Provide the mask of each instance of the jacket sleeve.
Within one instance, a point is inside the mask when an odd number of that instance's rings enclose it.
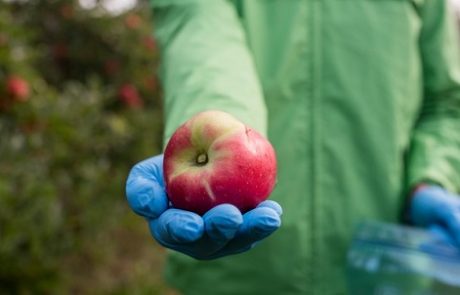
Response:
[[[252,59],[246,43],[245,35],[234,7],[228,0],[152,0],[155,37],[159,45],[161,58],[160,76],[164,90],[164,102],[165,122],[164,143],[168,140],[177,127],[197,112],[210,109],[218,109],[232,114],[236,117],[261,133],[266,135],[266,107],[264,102],[260,85]]]
[[[422,18],[422,26],[420,40],[421,57],[423,62],[424,100],[419,119],[414,130],[408,165],[408,189],[412,188],[422,182],[436,183],[453,192],[460,192],[460,62],[458,34],[455,19],[451,10],[448,6],[448,0],[427,0],[424,8],[421,12]]]

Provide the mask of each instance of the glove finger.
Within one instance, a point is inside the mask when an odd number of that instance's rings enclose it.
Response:
[[[449,231],[450,235],[452,235],[457,243],[458,246],[460,246],[460,210],[452,209],[446,217],[444,221]]]
[[[229,242],[226,246],[209,258],[212,259],[227,255],[240,253],[248,250],[253,247],[255,243],[267,237],[280,227],[281,223],[280,217],[276,211],[270,208],[262,206],[263,207],[258,207],[248,212],[243,215],[243,223],[238,230],[234,239]]]
[[[142,216],[150,218],[156,218],[168,208],[168,199],[164,188],[163,177],[163,155],[159,155],[136,164],[131,170],[126,183],[126,194],[128,202],[133,211]]]
[[[180,249],[182,250],[185,245],[199,240],[203,236],[204,230],[204,226],[203,219],[199,215],[192,212],[176,209],[168,209],[157,219],[151,219],[149,223],[152,234],[157,241],[164,246],[173,249]]]
[[[229,240],[233,239],[239,228],[243,222],[243,217],[241,213],[235,206],[228,204],[223,204],[213,208],[206,213],[203,217],[206,232],[211,241],[215,243],[217,247],[218,245],[224,246]]]
[[[267,200],[262,202],[256,207],[260,208],[261,207],[265,207],[273,209],[279,216],[282,216],[283,212],[282,207],[276,202],[272,200]]]
[[[237,234],[241,239],[245,238],[249,241],[257,241],[262,239],[266,237],[272,233],[281,226],[281,221],[279,213],[271,208],[262,206],[263,207],[258,207],[250,211],[243,215],[243,224]]]
[[[239,228],[243,222],[243,218],[239,210],[235,206],[228,204],[223,204],[213,208],[206,213],[203,217],[204,226],[206,234],[200,239],[193,243],[185,245],[178,245],[175,249],[196,259],[205,260],[211,259],[222,256],[222,255],[215,256],[229,241],[233,239]]]
[[[169,245],[174,249],[197,259],[204,260],[208,260],[239,253],[249,250],[255,243],[268,236],[279,227],[281,222],[279,215],[280,209],[278,204],[269,202],[267,206],[263,205],[249,212],[242,216],[238,209],[231,205],[226,204],[218,206],[210,210],[203,216],[206,235],[192,243]],[[276,209],[269,208],[271,206]]]
[[[432,235],[435,239],[435,241],[441,243],[451,245],[456,245],[456,242],[450,232],[445,229],[445,227],[437,224],[432,224],[434,225],[429,226],[428,230]]]

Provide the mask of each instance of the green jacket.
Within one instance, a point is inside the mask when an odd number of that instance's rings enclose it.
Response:
[[[271,197],[284,207],[282,228],[249,252],[213,261],[198,261],[176,253],[171,253],[166,271],[167,279],[185,294],[252,294],[344,294],[346,289],[345,274],[346,252],[354,225],[364,218],[398,223],[404,197],[413,185],[423,181],[432,181],[458,193],[460,185],[460,64],[454,20],[444,0],[248,0],[244,1],[204,0],[153,0],[155,34],[160,46],[162,61],[161,73],[165,94],[165,142],[180,124],[197,112],[208,109],[219,109],[229,112],[269,137],[277,152],[279,171],[277,186]]]

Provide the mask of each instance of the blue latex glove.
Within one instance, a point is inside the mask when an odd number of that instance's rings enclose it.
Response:
[[[412,197],[409,209],[409,218],[415,225],[432,229],[435,228],[438,232],[445,230],[447,236],[451,237],[460,248],[460,197],[449,192],[439,186],[429,185],[418,188]]]
[[[147,218],[153,236],[162,246],[181,252],[197,259],[213,259],[250,250],[258,242],[271,234],[280,227],[282,210],[279,204],[273,201],[264,201],[256,208],[242,215],[234,205],[224,204],[214,207],[202,216],[188,211],[172,208],[169,202],[164,188],[163,171],[163,154],[141,162],[134,166],[129,175],[126,186],[127,199],[132,209],[138,214]]]

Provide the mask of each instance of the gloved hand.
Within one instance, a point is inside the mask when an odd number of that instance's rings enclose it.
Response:
[[[445,230],[450,237],[455,241],[458,247],[460,247],[460,197],[450,193],[441,187],[433,185],[421,185],[414,193],[411,199],[409,207],[409,218],[411,222],[418,226],[433,229],[433,226],[437,226],[437,231]]]
[[[162,246],[181,252],[197,259],[213,259],[250,250],[259,241],[265,238],[280,227],[282,210],[279,204],[273,201],[264,201],[256,208],[242,215],[234,205],[224,204],[214,207],[202,216],[188,211],[172,208],[166,195],[163,177],[163,154],[141,162],[134,166],[129,175],[126,186],[127,199],[132,209],[138,214],[147,218],[153,236]]]

